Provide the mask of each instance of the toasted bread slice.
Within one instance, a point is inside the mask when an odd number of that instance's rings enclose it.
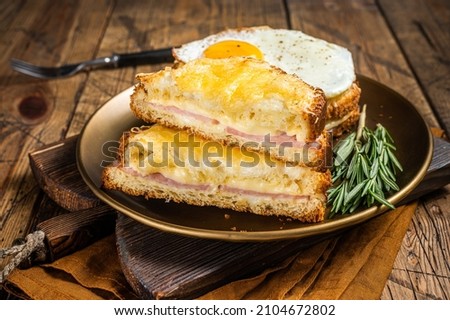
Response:
[[[214,206],[263,215],[280,215],[307,222],[323,221],[326,205],[326,191],[331,183],[330,171],[320,172],[307,167],[297,166],[271,159],[267,154],[251,152],[244,148],[225,146],[219,143],[206,140],[182,130],[175,130],[159,125],[140,129],[135,128],[129,133],[123,135],[117,161],[103,171],[103,186],[108,189],[119,190],[131,195],[149,198],[158,198],[202,206]]]
[[[359,104],[361,89],[356,81],[346,91],[334,97],[327,99],[327,108],[325,129],[332,131],[335,138],[341,135],[345,132],[350,131],[354,128],[358,121],[359,117]]]
[[[244,146],[254,150],[269,152],[273,157],[287,161],[296,161],[295,156],[309,150],[310,160],[323,159],[326,147],[326,137],[323,133],[325,122],[325,98],[322,91],[307,84],[294,75],[290,75],[266,62],[251,58],[234,57],[225,59],[210,59],[204,58],[193,60],[174,69],[170,68],[154,73],[137,75],[138,83],[131,98],[131,109],[139,119],[149,122],[156,122],[171,127],[188,130],[211,140],[220,141],[226,144]]]

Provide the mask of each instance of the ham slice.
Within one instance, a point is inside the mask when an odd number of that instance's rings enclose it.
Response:
[[[147,175],[143,175],[137,171],[129,167],[121,167],[119,168],[128,174],[139,177],[154,181],[172,188],[189,189],[199,191],[211,191],[216,189],[209,185],[205,184],[193,184],[181,183],[175,180],[166,177],[160,173],[154,173]],[[250,190],[223,185],[219,185],[217,189],[227,193],[232,193],[242,195],[252,196],[259,197],[268,197],[272,199],[307,199],[310,197],[307,195],[296,195],[280,193],[273,193]]]
[[[321,144],[315,141],[311,142],[303,142],[297,141],[296,136],[290,136],[285,133],[280,135],[258,135],[245,133],[236,129],[227,126],[226,131],[228,133],[237,136],[239,136],[250,141],[254,141],[260,143],[267,143],[265,142],[275,143],[275,146],[279,146],[283,144],[285,148],[286,147],[290,147],[301,148],[305,146],[309,148],[316,149],[321,149]]]
[[[206,124],[215,125],[221,124],[218,120],[214,119],[192,112],[180,109],[174,106],[165,106],[157,104],[150,103],[149,105],[153,108],[157,109],[171,113],[180,115],[194,119],[202,122]]]
[[[263,143],[267,142],[272,143],[276,143],[274,147],[278,147],[282,144],[286,147],[292,147],[299,148],[306,147],[314,149],[321,149],[321,144],[316,141],[306,142],[298,141],[295,136],[290,136],[285,133],[278,135],[259,135],[248,133],[241,131],[227,125],[224,130],[228,134],[238,136],[252,142]],[[221,124],[219,120],[215,119],[189,111],[183,110],[177,107],[173,106],[166,106],[152,103],[148,103],[152,108],[189,118],[194,119],[208,125],[219,125]]]
[[[120,169],[129,174],[138,177],[143,177],[146,179],[154,181],[164,185],[176,188],[185,189],[191,189],[199,191],[205,191],[211,188],[207,184],[187,184],[178,182],[172,179],[166,177],[160,173],[154,173],[147,175],[143,175],[137,171],[129,167],[121,167]]]
[[[279,193],[272,193],[255,191],[251,190],[247,190],[239,188],[231,187],[224,185],[219,188],[225,192],[228,192],[237,194],[253,196],[262,197],[269,197],[273,199],[307,199],[310,197],[307,195],[295,195]]]

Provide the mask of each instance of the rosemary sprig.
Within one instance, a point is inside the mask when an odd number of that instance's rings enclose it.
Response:
[[[332,177],[333,187],[328,190],[328,202],[331,207],[329,218],[333,216],[338,212],[343,214],[352,212],[361,206],[365,206],[369,207],[377,202],[393,209],[395,207],[385,199],[385,194],[391,191],[398,191],[399,188],[396,182],[396,175],[398,171],[403,171],[402,167],[394,153],[396,149],[394,145],[394,141],[385,127],[378,123],[374,132],[365,126],[366,104],[362,109],[357,131],[352,133],[345,138],[339,141],[333,149],[334,159],[332,171]]]

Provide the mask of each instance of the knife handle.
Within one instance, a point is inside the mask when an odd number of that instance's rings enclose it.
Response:
[[[115,61],[117,66],[120,67],[147,64],[152,64],[170,62],[174,61],[172,54],[172,47],[167,48],[152,50],[133,53],[115,54],[113,55],[112,60]]]

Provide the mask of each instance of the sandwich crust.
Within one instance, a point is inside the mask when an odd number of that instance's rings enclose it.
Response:
[[[344,133],[352,130],[357,123],[359,118],[359,102],[361,93],[361,89],[356,81],[345,91],[337,96],[327,99],[326,116],[326,121],[325,128],[332,131],[334,137],[338,137]]]

